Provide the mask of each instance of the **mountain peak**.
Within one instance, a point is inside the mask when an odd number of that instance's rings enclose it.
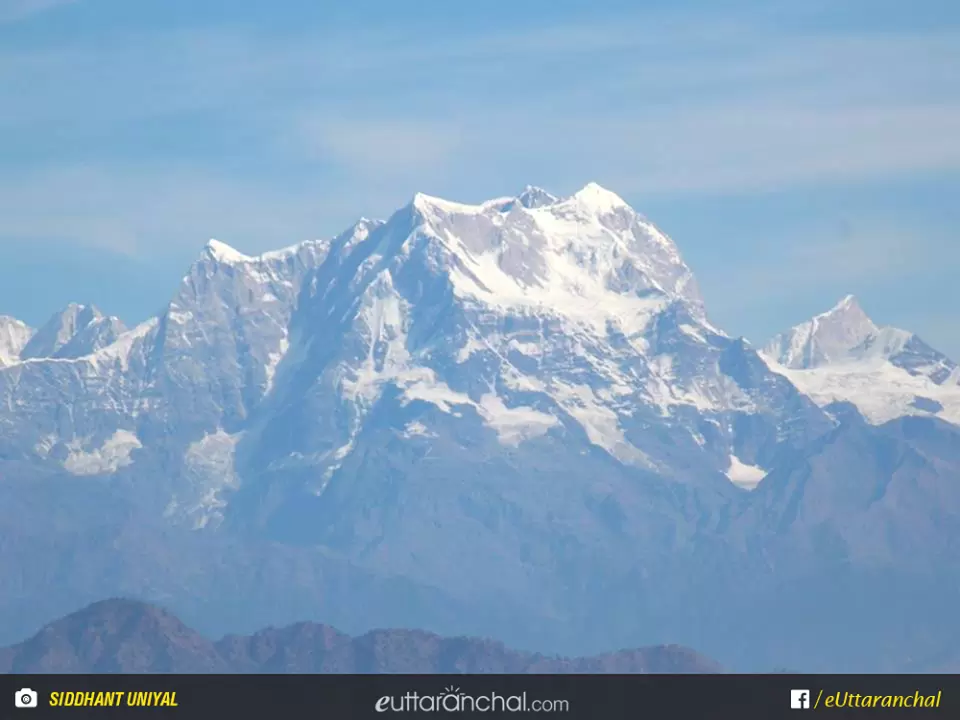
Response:
[[[74,303],[70,303],[67,307],[53,315],[30,339],[22,349],[21,359],[57,358],[80,357],[111,343],[126,329],[118,318],[106,317],[96,306]]]
[[[9,649],[2,671],[7,672],[29,668],[39,672],[135,673],[151,672],[164,673],[173,672],[196,673],[224,671],[229,667],[216,652],[212,644],[166,610],[132,600],[110,599],[98,602],[49,624],[31,638]]]
[[[796,369],[809,369],[845,360],[856,350],[878,335],[880,329],[863,310],[855,296],[847,295],[828,311],[815,316],[812,320],[796,326],[789,331],[773,339],[764,349],[763,353],[785,367]]]
[[[768,362],[776,366],[803,392],[823,406],[839,402],[850,402],[872,423],[879,424],[907,415],[936,415],[949,421],[960,416],[960,366],[908,330],[875,324],[861,307],[856,297],[848,295],[832,308],[774,338],[761,353]]]
[[[604,215],[623,209],[630,209],[629,204],[618,195],[592,181],[566,199],[562,200],[540,187],[527,185],[521,193],[515,197],[499,198],[475,205],[456,202],[419,192],[415,194],[410,205],[414,210],[422,214],[431,215],[438,212],[442,214],[473,214],[482,213],[494,209],[499,212],[506,212],[518,205],[528,209],[536,209],[562,203],[575,205],[579,209],[594,214]]]
[[[527,185],[521,193],[517,196],[516,201],[524,207],[528,209],[533,209],[556,203],[560,199],[543,189],[539,187],[531,185]]]
[[[538,186],[527,184],[522,192],[518,197],[529,194],[550,194],[545,190]]]
[[[608,213],[620,209],[629,208],[628,204],[618,195],[594,182],[590,182],[569,198],[579,205],[601,213]]]
[[[227,244],[215,239],[210,239],[206,244],[203,251],[216,261],[226,263],[247,262],[250,258]]]
[[[418,191],[414,196],[410,206],[416,211],[424,215],[432,215],[438,212],[442,214],[472,214],[480,212],[485,208],[485,205],[474,205],[447,200],[436,196],[432,196]]]
[[[812,321],[812,332],[822,340],[827,335],[831,333],[839,333],[835,339],[845,345],[848,350],[860,345],[867,339],[876,335],[881,329],[866,313],[856,297],[851,294],[845,296],[832,308],[826,312],[814,317]]]
[[[849,317],[856,316],[862,319],[866,318],[869,322],[869,317],[862,308],[856,296],[849,294],[842,298],[832,309],[816,317],[821,318],[835,317],[839,315],[844,315]]]

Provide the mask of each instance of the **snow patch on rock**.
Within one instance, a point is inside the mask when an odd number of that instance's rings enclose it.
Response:
[[[754,490],[766,475],[767,471],[760,467],[745,463],[736,456],[731,454],[729,460],[730,464],[725,473],[732,483],[747,490]]]
[[[136,434],[128,430],[119,429],[99,447],[92,449],[84,449],[84,443],[79,440],[75,440],[68,444],[69,454],[63,463],[63,467],[73,475],[84,476],[107,474],[115,472],[120,468],[131,464],[133,451],[142,447],[141,443]]]

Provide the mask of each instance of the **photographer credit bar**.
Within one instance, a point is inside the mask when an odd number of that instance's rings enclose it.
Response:
[[[777,675],[102,675],[6,675],[3,682],[8,705],[0,717],[52,717],[134,717],[141,713],[197,720],[236,714],[301,718],[377,718],[431,714],[489,717],[548,716],[568,719],[613,720],[669,716],[759,718],[797,717],[797,712],[831,713],[838,717],[867,716],[880,710],[897,716],[960,717],[960,680],[959,676],[871,675]]]

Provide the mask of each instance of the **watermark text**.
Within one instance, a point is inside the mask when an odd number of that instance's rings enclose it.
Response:
[[[457,713],[462,712],[474,712],[559,713],[568,712],[570,708],[569,701],[565,700],[537,699],[529,698],[526,692],[516,695],[504,695],[494,692],[478,695],[467,694],[454,687],[448,687],[440,694],[423,694],[413,691],[397,696],[384,696],[378,699],[375,705],[376,712],[422,712],[426,713],[437,712]]]

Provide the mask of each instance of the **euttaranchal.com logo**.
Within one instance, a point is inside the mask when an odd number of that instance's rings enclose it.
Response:
[[[383,696],[376,701],[375,708],[377,712],[562,712],[569,710],[569,700],[551,700],[529,699],[526,692],[518,695],[505,696],[495,692],[479,695],[471,695],[460,691],[459,687],[449,686],[440,694],[422,694],[412,690],[401,696]]]

